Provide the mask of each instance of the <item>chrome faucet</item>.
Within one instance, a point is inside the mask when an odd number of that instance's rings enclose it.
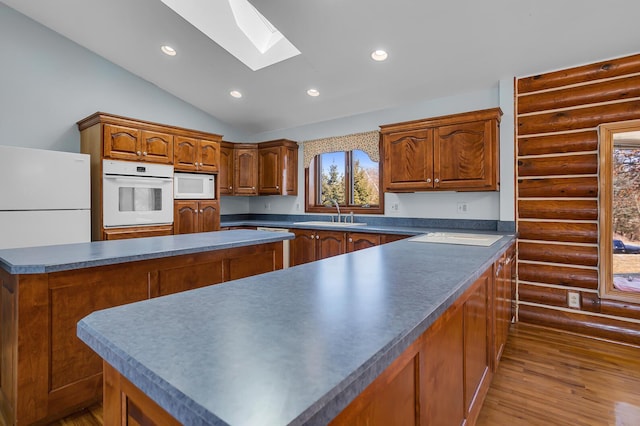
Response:
[[[341,215],[338,201],[335,199],[331,199],[331,201],[335,204],[337,211],[338,216],[337,218],[337,222],[340,223]]]

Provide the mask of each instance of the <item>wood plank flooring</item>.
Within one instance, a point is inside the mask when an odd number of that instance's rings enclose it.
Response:
[[[499,425],[617,425],[640,425],[640,348],[621,345],[519,323],[513,325],[500,363],[483,406],[477,426]]]
[[[478,420],[477,426],[560,425],[606,425],[625,426],[640,425],[640,348],[621,345],[534,326],[520,323],[513,325],[498,370],[495,375]],[[52,424],[56,426],[102,426],[102,408],[100,404]]]

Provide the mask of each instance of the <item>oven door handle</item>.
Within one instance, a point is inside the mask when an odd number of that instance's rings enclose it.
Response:
[[[145,178],[134,176],[122,176],[104,175],[104,178],[107,179],[123,182],[129,182],[133,181],[143,183],[148,183],[167,182],[171,182],[174,180],[171,178]]]

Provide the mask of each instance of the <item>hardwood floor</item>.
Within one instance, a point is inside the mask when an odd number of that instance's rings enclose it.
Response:
[[[569,334],[552,330],[519,323],[513,325],[498,370],[495,375],[478,420],[477,426],[502,425],[640,425],[640,348],[621,345]]]
[[[516,425],[606,425],[625,426],[640,425],[640,348],[626,346],[519,323],[513,325],[498,370],[495,375],[478,420],[477,426]],[[56,426],[87,426],[102,425],[102,408],[100,404],[52,424]]]

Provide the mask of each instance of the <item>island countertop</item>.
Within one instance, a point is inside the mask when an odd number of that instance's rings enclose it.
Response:
[[[104,359],[164,409],[184,424],[280,425],[287,424],[325,424],[339,413],[400,354],[419,336],[485,271],[508,249],[515,237],[506,235],[489,247],[425,243],[404,240],[282,270],[93,313],[78,323],[78,336]]]
[[[233,230],[156,237],[94,242],[0,250],[0,267],[11,274],[33,274],[54,272],[167,257],[240,247],[281,241],[294,238],[294,234],[246,230]]]

